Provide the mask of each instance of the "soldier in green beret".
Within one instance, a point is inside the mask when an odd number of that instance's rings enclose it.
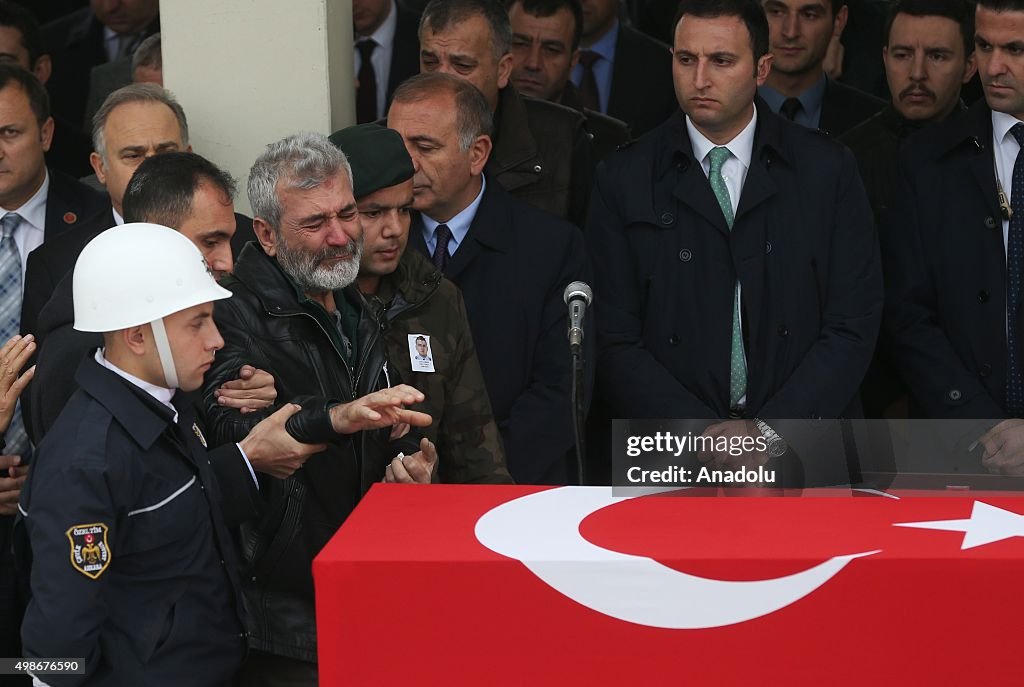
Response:
[[[403,381],[424,393],[426,400],[414,408],[434,417],[434,424],[421,430],[438,447],[439,465],[435,473],[443,483],[512,483],[474,346],[461,293],[455,285],[438,272],[430,261],[415,251],[406,251],[411,221],[414,167],[399,133],[375,124],[364,124],[337,131],[329,139],[345,153],[353,170],[353,188],[363,228],[364,245],[357,285],[371,307],[388,323],[385,335],[391,367],[397,369]]]

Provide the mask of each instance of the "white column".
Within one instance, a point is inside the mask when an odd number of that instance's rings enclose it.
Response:
[[[180,100],[188,118],[192,148],[231,173],[241,184],[235,208],[240,212],[251,213],[244,189],[249,169],[266,144],[298,131],[315,131],[327,134],[355,122],[351,0],[166,0],[161,3],[161,20],[164,84]]]

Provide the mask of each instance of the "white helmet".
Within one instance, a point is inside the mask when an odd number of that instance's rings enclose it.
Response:
[[[87,332],[111,332],[148,323],[152,324],[169,388],[177,387],[177,380],[161,318],[197,305],[230,297],[232,293],[217,284],[201,252],[187,237],[168,227],[146,223],[131,223],[106,230],[89,242],[78,257],[73,273],[74,329]]]

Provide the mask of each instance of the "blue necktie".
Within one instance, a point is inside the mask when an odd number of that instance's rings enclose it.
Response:
[[[2,233],[0,240],[0,345],[19,333],[22,298],[22,261],[13,234],[22,219],[17,213],[8,213],[0,219],[0,229]],[[24,427],[21,415],[20,401],[15,409],[11,424],[4,436],[5,444],[4,453],[10,455],[26,455],[29,448],[29,443]]]
[[[437,270],[443,274],[449,259],[449,253],[448,248],[450,240],[452,236],[450,229],[446,224],[439,224],[436,228],[435,239],[436,237],[436,244],[432,259],[434,265]]]
[[[1007,370],[1006,411],[1010,417],[1024,417],[1024,382],[1022,378],[1021,353],[1019,347],[1020,325],[1021,283],[1024,272],[1024,123],[1018,123],[1009,130],[1021,147],[1014,164],[1012,180],[1011,207],[1012,211],[1009,225],[1006,266],[1007,280],[1006,289],[1007,311],[1007,347],[1008,351]]]

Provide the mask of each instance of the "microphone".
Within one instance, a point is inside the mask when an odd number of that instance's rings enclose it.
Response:
[[[591,288],[585,283],[581,281],[574,281],[566,287],[563,298],[569,309],[569,319],[568,338],[572,355],[580,355],[584,333],[582,327],[585,311],[592,301],[593,296]]]

